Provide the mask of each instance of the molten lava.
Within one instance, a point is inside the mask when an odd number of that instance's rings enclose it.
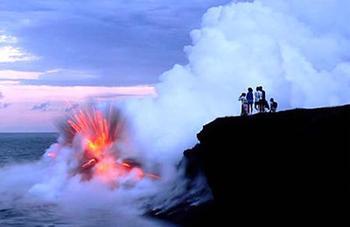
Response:
[[[53,151],[49,152],[48,151],[47,156],[53,159],[55,159],[57,157],[57,153],[55,152],[51,152]]]
[[[73,129],[75,131],[74,134],[79,134],[87,139],[87,152],[92,156],[96,158],[100,158],[103,154],[103,150],[114,141],[110,134],[110,130],[109,123],[100,110],[93,109],[89,111],[80,111],[72,116],[72,119],[68,119],[68,123]]]
[[[124,161],[119,156],[119,152],[116,147],[123,139],[125,132],[124,122],[119,111],[110,107],[108,111],[102,111],[94,107],[90,107],[85,109],[80,110],[69,116],[66,122],[63,126],[63,131],[65,135],[65,140],[72,144],[75,138],[80,138],[82,148],[81,155],[77,155],[80,164],[76,172],[82,176],[82,180],[88,180],[95,178],[102,180],[103,182],[115,184],[116,180],[122,177],[131,177],[135,180],[140,180],[146,177],[153,179],[158,179],[159,177],[154,174],[145,173],[143,169],[137,164]],[[49,157],[53,156],[51,153]]]

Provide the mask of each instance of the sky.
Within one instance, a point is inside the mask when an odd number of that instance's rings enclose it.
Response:
[[[126,0],[0,0],[0,120],[0,132],[40,132],[55,130],[53,121],[83,102],[89,100],[111,99],[116,100],[131,97],[140,97],[157,94],[154,86],[158,81],[159,75],[172,67],[175,63],[186,64],[187,60],[183,48],[190,43],[190,31],[200,26],[202,16],[208,8],[232,1],[228,0]]]
[[[118,102],[128,100],[123,109],[129,111],[128,116],[134,125],[139,124],[138,130],[146,135],[155,135],[155,140],[161,141],[154,131],[171,136],[184,135],[183,128],[190,128],[191,135],[195,134],[203,124],[221,116],[239,115],[240,106],[235,96],[242,93],[249,87],[264,86],[268,98],[272,97],[279,102],[279,110],[342,105],[350,102],[348,93],[350,86],[350,31],[347,20],[349,14],[350,4],[349,0],[285,0],[176,0],[0,0],[0,132],[29,132],[54,131],[56,120],[87,102],[104,101]],[[173,125],[170,132],[161,131],[165,122]]]

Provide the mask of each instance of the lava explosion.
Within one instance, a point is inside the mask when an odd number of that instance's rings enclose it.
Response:
[[[137,181],[147,177],[154,179],[158,179],[157,175],[149,173],[145,173],[140,163],[132,159],[127,159],[129,146],[125,146],[127,141],[126,136],[126,131],[125,122],[120,111],[110,106],[106,111],[99,110],[96,106],[90,106],[76,111],[68,116],[60,126],[62,134],[62,140],[59,145],[62,147],[68,147],[72,149],[76,165],[71,170],[72,175],[81,175],[81,179],[85,181],[95,178],[114,187],[118,186],[118,180],[126,178],[133,181]],[[49,151],[46,155],[55,160],[59,155],[60,149],[57,151]]]

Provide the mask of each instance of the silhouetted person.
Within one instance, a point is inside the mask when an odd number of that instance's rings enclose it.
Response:
[[[268,103],[266,99],[266,93],[262,86],[260,86],[259,89],[261,91],[262,97],[261,95],[260,108],[260,112],[265,112],[265,108],[270,109]]]
[[[239,96],[239,101],[241,101],[241,116],[247,116],[248,114],[248,102],[246,97],[246,93],[242,93],[240,97]]]
[[[255,101],[254,106],[256,110],[260,112],[260,103],[262,96],[262,94],[259,87],[256,87],[256,90],[254,94],[255,98]]]
[[[270,112],[276,112],[277,111],[278,103],[275,101],[274,100],[272,97],[270,100]]]
[[[260,96],[259,99],[258,104],[258,108],[259,112],[265,112],[264,106],[264,102],[265,102],[263,98],[264,97],[266,96],[264,94],[266,93],[263,93],[263,90],[261,86],[259,86],[258,88],[257,86],[258,95]]]
[[[248,114],[252,114],[253,112],[253,107],[254,99],[253,90],[252,88],[248,88],[248,92],[246,96],[248,104]]]

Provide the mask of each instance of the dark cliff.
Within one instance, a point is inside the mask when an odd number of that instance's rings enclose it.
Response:
[[[204,209],[199,207],[182,219],[180,224],[189,225],[203,224],[216,220],[223,220],[238,224],[242,221],[246,223],[278,223],[299,222],[321,223],[335,214],[340,215],[348,200],[350,173],[349,165],[350,155],[350,106],[313,109],[298,109],[274,113],[258,114],[246,117],[231,117],[219,118],[204,126],[202,131],[197,135],[199,143],[193,148],[184,152],[187,174],[190,178],[203,171],[214,198],[212,202],[205,204]]]

